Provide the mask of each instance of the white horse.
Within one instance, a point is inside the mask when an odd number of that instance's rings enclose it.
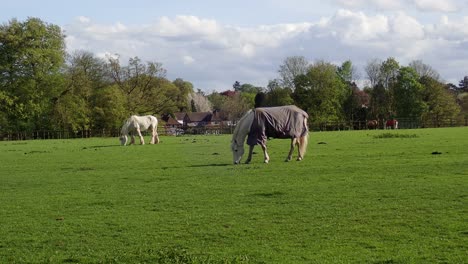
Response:
[[[131,137],[130,145],[135,143],[135,133],[139,136],[140,140],[140,144],[144,145],[145,143],[144,139],[141,132],[151,129],[152,131],[152,136],[150,144],[155,144],[159,143],[159,139],[157,131],[158,122],[157,118],[151,115],[141,116],[133,115],[125,121],[123,126],[122,126],[120,139],[121,145],[126,145],[128,140],[128,136],[130,133]]]
[[[249,110],[239,121],[234,131],[231,143],[231,148],[233,155],[233,160],[234,164],[239,164],[244,152],[244,143],[248,137],[247,143],[249,146],[249,153],[246,162],[247,164],[251,162],[254,146],[259,143],[264,153],[264,163],[268,163],[270,158],[267,152],[267,148],[266,143],[267,137],[280,138],[291,138],[290,151],[285,161],[290,161],[295,147],[298,144],[298,154],[297,161],[303,160],[308,144],[308,130],[307,121],[308,117],[307,113],[295,106],[283,106],[281,107],[273,107],[257,108],[253,110]],[[273,122],[273,126],[264,125],[264,121],[259,121],[266,114],[266,118]]]

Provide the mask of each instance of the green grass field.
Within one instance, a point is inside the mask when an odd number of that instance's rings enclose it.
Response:
[[[0,263],[321,263],[468,263],[468,127],[390,131],[313,132],[304,161],[284,163],[289,146],[289,140],[269,140],[270,164],[264,164],[260,148],[256,148],[252,164],[231,165],[230,136],[203,136],[161,137],[162,144],[121,147],[117,138],[105,138],[0,142]]]

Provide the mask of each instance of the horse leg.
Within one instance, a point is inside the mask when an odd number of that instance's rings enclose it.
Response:
[[[155,142],[155,137],[154,128],[152,128],[151,132],[152,130],[150,144],[154,144]],[[149,127],[148,130],[149,132]]]
[[[154,137],[153,142],[154,144],[158,144],[160,140],[159,139],[157,131],[157,127],[156,126],[153,130],[153,139]]]
[[[248,164],[251,162],[253,152],[254,146],[255,145],[251,145],[250,147],[249,145],[249,150],[248,157],[245,163]]]
[[[304,152],[303,147],[302,149],[301,144],[305,144],[307,143],[303,142],[302,138],[296,140],[298,141],[296,142],[298,150],[298,154],[297,161],[301,161],[303,158],[305,153]]]
[[[150,144],[154,144],[155,142],[155,132],[153,127],[152,132],[152,134]]]
[[[269,163],[269,158],[270,160],[268,153],[267,154],[267,149],[266,145],[262,144],[261,145],[262,149],[264,153],[264,163]]]
[[[285,161],[287,161],[285,162],[291,161],[293,152],[295,147],[295,146],[297,143],[298,142],[296,138],[292,138],[291,140],[291,144],[289,153]]]
[[[145,144],[144,139],[144,138],[141,133],[141,131],[138,127],[137,132],[140,139],[140,144],[143,145]]]

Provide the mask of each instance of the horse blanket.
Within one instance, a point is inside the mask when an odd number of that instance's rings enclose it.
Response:
[[[306,112],[299,108],[293,105],[288,106],[255,108],[253,111],[254,113],[254,119],[249,132],[247,140],[248,145],[253,146],[257,144],[266,145],[267,137],[278,138],[298,138],[306,135],[308,131],[308,128],[304,121],[309,116]]]

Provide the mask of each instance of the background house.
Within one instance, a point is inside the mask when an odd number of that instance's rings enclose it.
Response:
[[[189,112],[188,114],[187,112],[183,120],[183,126],[186,127],[204,127],[210,124],[211,124],[211,120],[213,115],[211,112]]]

